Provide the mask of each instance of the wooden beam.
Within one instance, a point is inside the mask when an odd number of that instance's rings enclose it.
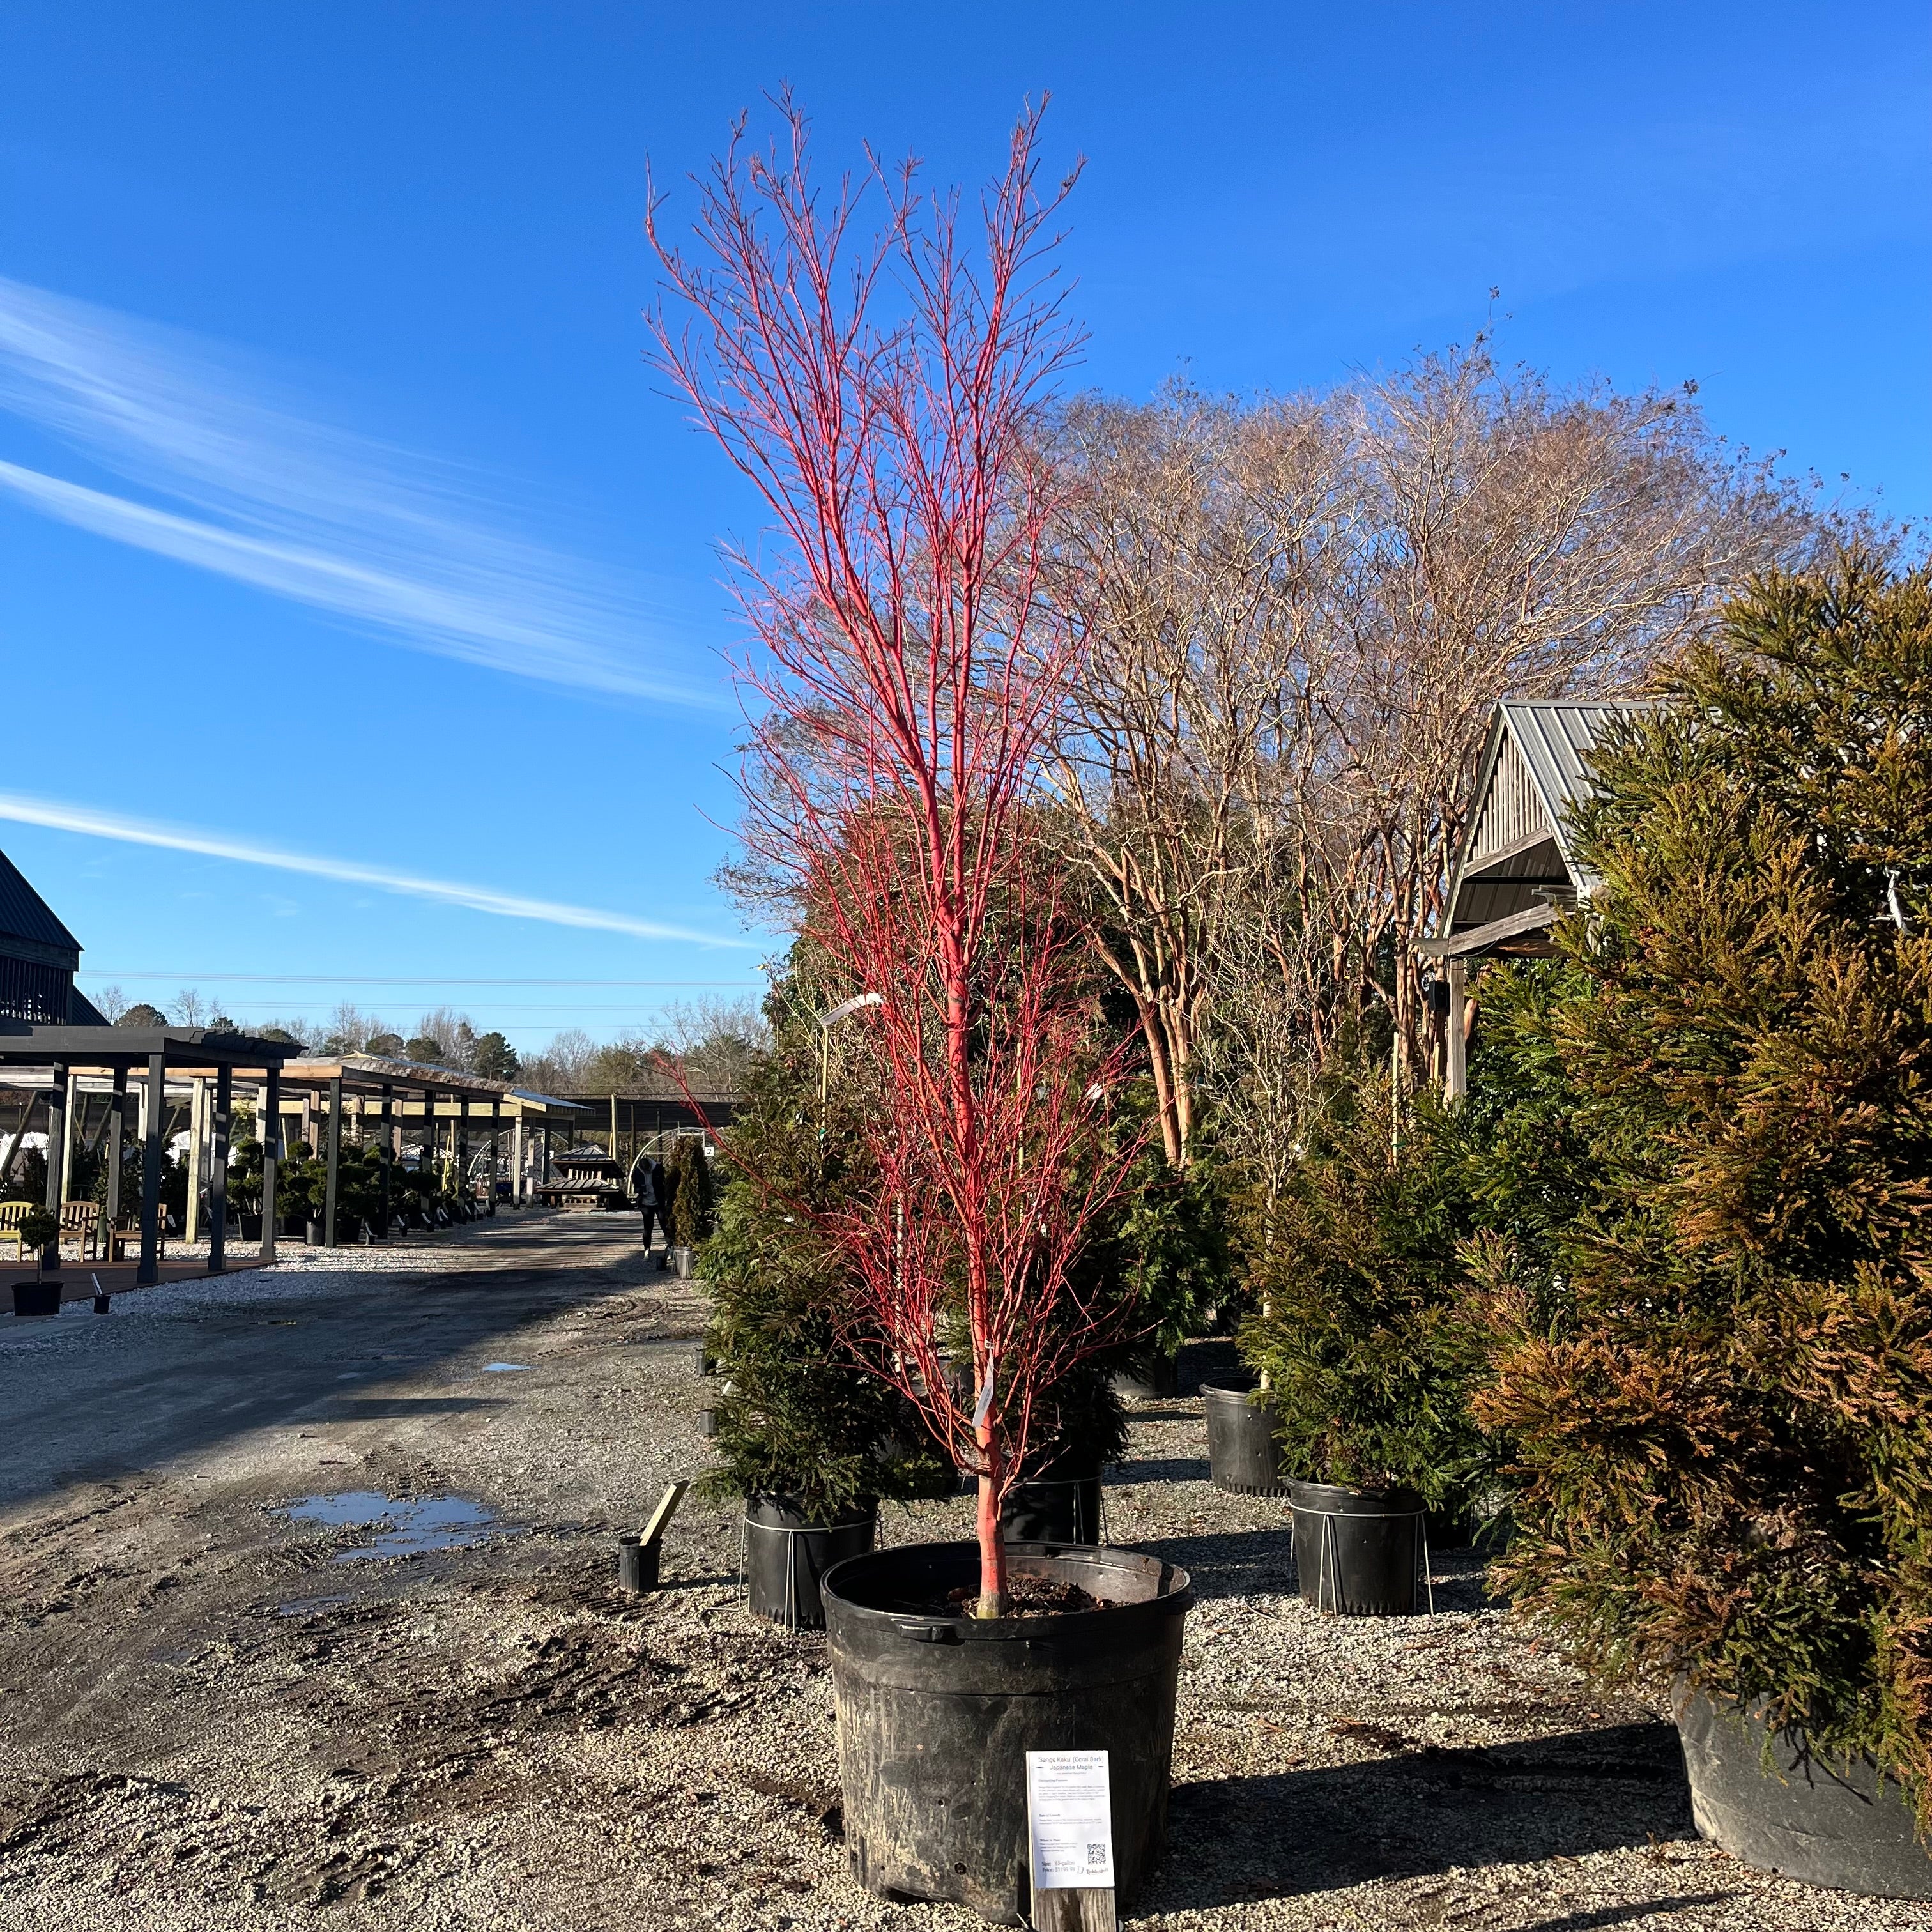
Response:
[[[1553,924],[1562,914],[1559,908],[1545,903],[1462,932],[1417,943],[1416,951],[1420,956],[1438,958],[1466,958],[1490,952],[1508,939],[1527,936]]]

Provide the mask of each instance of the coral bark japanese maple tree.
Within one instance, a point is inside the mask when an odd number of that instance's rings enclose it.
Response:
[[[758,151],[740,130],[704,180],[689,248],[651,231],[683,321],[655,315],[658,362],[772,512],[777,561],[734,560],[755,646],[736,669],[755,710],[746,765],[747,843],[788,889],[806,932],[872,1005],[854,1015],[878,1096],[863,1126],[867,1186],[832,1208],[807,1204],[853,1280],[854,1334],[872,1369],[906,1394],[946,1451],[979,1477],[980,1615],[1000,1615],[1006,1590],[999,1507],[1026,1454],[1043,1394],[1117,1334],[1120,1310],[1082,1287],[1076,1264],[1132,1161],[1104,1148],[1098,1111],[1125,1048],[1101,1036],[1084,943],[1034,811],[1044,745],[1076,665],[1079,641],[1042,592],[1042,572],[1056,482],[1039,460],[1040,414],[1076,344],[1050,261],[1069,179],[1042,191],[1036,110],[1024,116],[971,222],[956,197],[926,197],[911,164],[823,187],[811,176],[805,117],[782,97],[783,142]],[[944,1338],[962,1314],[972,1360],[964,1387],[950,1375]]]

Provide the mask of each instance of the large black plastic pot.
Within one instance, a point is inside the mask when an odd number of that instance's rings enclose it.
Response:
[[[1211,1478],[1215,1487],[1245,1495],[1278,1495],[1282,1491],[1276,1462],[1274,1412],[1270,1406],[1251,1401],[1252,1385],[1203,1385]]]
[[[64,1285],[60,1277],[45,1277],[39,1279],[18,1280],[13,1284],[14,1313],[16,1318],[38,1318],[59,1316]]]
[[[1300,1598],[1319,1610],[1347,1616],[1412,1614],[1420,1607],[1427,1549],[1424,1508],[1420,1496],[1405,1489],[1373,1492],[1308,1481],[1288,1482]]]
[[[1810,1885],[1861,1894],[1932,1900],[1932,1856],[1915,1839],[1913,1814],[1899,1786],[1865,1762],[1838,1765],[1808,1756],[1800,1737],[1789,1731],[1771,1736],[1768,1767],[1765,1756],[1768,1732],[1760,1710],[1722,1709],[1680,1684],[1672,1697],[1690,1785],[1694,1820],[1700,1834],[1750,1865]]]
[[[1141,1399],[1170,1397],[1178,1394],[1178,1363],[1176,1355],[1170,1354],[1152,1354],[1132,1361],[1112,1377],[1114,1387],[1122,1393]]]
[[[1014,1484],[1002,1502],[1001,1536],[1009,1544],[1099,1544],[1101,1540],[1101,1478],[1098,1466],[1090,1457],[1083,1464],[1072,1457],[1047,1467],[1036,1479]]]
[[[839,1736],[844,1838],[853,1873],[879,1896],[959,1902],[996,1923],[1019,1924],[1030,1908],[1025,1800],[1027,1750],[1104,1749],[1108,1752],[1118,1903],[1130,1907],[1164,1850],[1176,1688],[1184,1615],[1193,1600],[1188,1574],[1156,1557],[1120,1549],[1022,1545],[1007,1550],[1009,1575],[1034,1574],[1078,1583],[1107,1607],[1052,1616],[984,1620],[932,1612],[956,1589],[976,1590],[980,1559],[975,1544],[904,1545],[840,1564],[823,1582]]]
[[[743,1526],[744,1574],[748,1608],[793,1630],[824,1628],[826,1616],[820,1592],[821,1579],[833,1564],[872,1550],[876,1531],[876,1504],[862,1504],[843,1520],[829,1524],[815,1521],[790,1498],[755,1495],[748,1498]]]

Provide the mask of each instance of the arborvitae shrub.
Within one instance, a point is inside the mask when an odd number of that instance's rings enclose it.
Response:
[[[1268,1376],[1279,1426],[1280,1467],[1288,1476],[1371,1489],[1400,1486],[1418,1491],[1432,1508],[1460,1509],[1482,1460],[1482,1444],[1468,1415],[1468,1330],[1462,1311],[1457,1245],[1468,1225],[1454,1161],[1444,1157],[1432,1110],[1405,1103],[1396,1136],[1386,1077],[1360,1071],[1331,1082],[1317,1095],[1305,1130],[1306,1148],[1288,1186],[1270,1204],[1268,1228],[1250,1229],[1250,1292],[1265,1304],[1242,1324],[1239,1347],[1250,1366]]]
[[[713,1216],[713,1192],[710,1161],[706,1156],[703,1139],[696,1135],[685,1135],[675,1141],[666,1171],[673,1190],[670,1212],[672,1231],[676,1245],[694,1249],[710,1235]]]
[[[1582,858],[1603,883],[1558,932],[1559,963],[1484,976],[1484,1048],[1516,1094],[1489,1124],[1490,1158],[1473,1167],[1494,1230],[1474,1247],[1495,1362],[1477,1412],[1510,1439],[1518,1532],[1498,1570],[1517,1598],[1607,1676],[1685,1678],[1724,1702],[1763,1700],[1825,1754],[1864,1751],[1916,1786],[1922,1820],[1932,1822],[1932,586],[1924,572],[1895,578],[1855,552],[1818,577],[1773,579],[1731,607],[1722,646],[1697,651],[1670,679],[1667,706],[1644,717],[1596,761],[1602,795],[1578,814]]]
[[[931,1492],[944,1478],[939,1456],[906,1403],[856,1359],[850,1288],[811,1225],[785,1202],[831,1203],[850,1182],[847,1163],[854,1098],[836,1085],[827,1118],[820,1120],[815,1039],[788,1016],[782,992],[771,1003],[778,1023],[776,1048],[752,1064],[730,1128],[715,1226],[698,1265],[713,1303],[709,1340],[722,1382],[712,1494],[784,1496],[814,1520],[830,1520],[872,1499]],[[673,1209],[674,1226],[688,1192],[681,1184]]]

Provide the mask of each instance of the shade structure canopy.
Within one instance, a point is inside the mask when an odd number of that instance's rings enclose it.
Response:
[[[224,1268],[226,1162],[233,1084],[236,1077],[257,1078],[273,1094],[289,1046],[238,1033],[188,1028],[30,1023],[0,1019],[0,1084],[32,1088],[44,1083],[46,1096],[46,1205],[58,1214],[64,1201],[74,1103],[84,1082],[106,1082],[110,1096],[110,1126],[104,1126],[108,1158],[107,1196],[104,1210],[110,1228],[119,1219],[122,1151],[130,1075],[140,1074],[145,1122],[138,1282],[150,1284],[159,1277],[160,1176],[168,1084],[171,1075],[213,1081],[214,1164],[212,1168],[211,1272]],[[9,1168],[24,1136],[28,1117],[25,1115],[5,1157]],[[273,1154],[270,1154],[267,1185],[273,1190]],[[58,1236],[48,1257],[58,1264]]]
[[[1418,953],[1443,962],[1449,995],[1444,1086],[1450,1098],[1466,1090],[1467,976],[1469,962],[1495,956],[1544,956],[1552,950],[1548,932],[1565,911],[1588,896],[1598,882],[1577,855],[1573,823],[1574,809],[1592,791],[1592,757],[1607,731],[1642,714],[1652,700],[1606,698],[1584,700],[1504,700],[1492,714],[1452,871],[1445,914],[1436,936],[1418,943]]]
[[[467,1178],[469,1130],[475,1124],[488,1130],[492,1150],[489,1211],[495,1211],[494,1158],[503,1131],[512,1136],[515,1192],[524,1191],[524,1159],[529,1130],[583,1114],[577,1103],[460,1070],[361,1054],[318,1058],[290,1044],[226,1030],[32,1024],[0,1018],[0,1085],[25,1091],[27,1106],[3,1157],[9,1172],[41,1096],[46,1109],[47,1204],[58,1210],[64,1198],[74,1131],[90,1099],[105,1091],[109,1109],[100,1133],[107,1156],[106,1223],[118,1225],[122,1150],[131,1078],[140,1107],[144,1143],[138,1282],[158,1280],[160,1169],[171,1100],[186,1098],[191,1168],[186,1235],[196,1238],[201,1205],[200,1176],[206,1156],[210,1273],[226,1268],[227,1156],[237,1083],[253,1086],[263,1155],[264,1204],[275,1200],[275,1177],[290,1116],[298,1117],[303,1138],[318,1142],[326,1166],[323,1243],[335,1245],[337,1180],[344,1126],[367,1133],[373,1123],[392,1142],[410,1126],[424,1148],[446,1133]],[[264,1211],[260,1262],[275,1258],[275,1216]]]

